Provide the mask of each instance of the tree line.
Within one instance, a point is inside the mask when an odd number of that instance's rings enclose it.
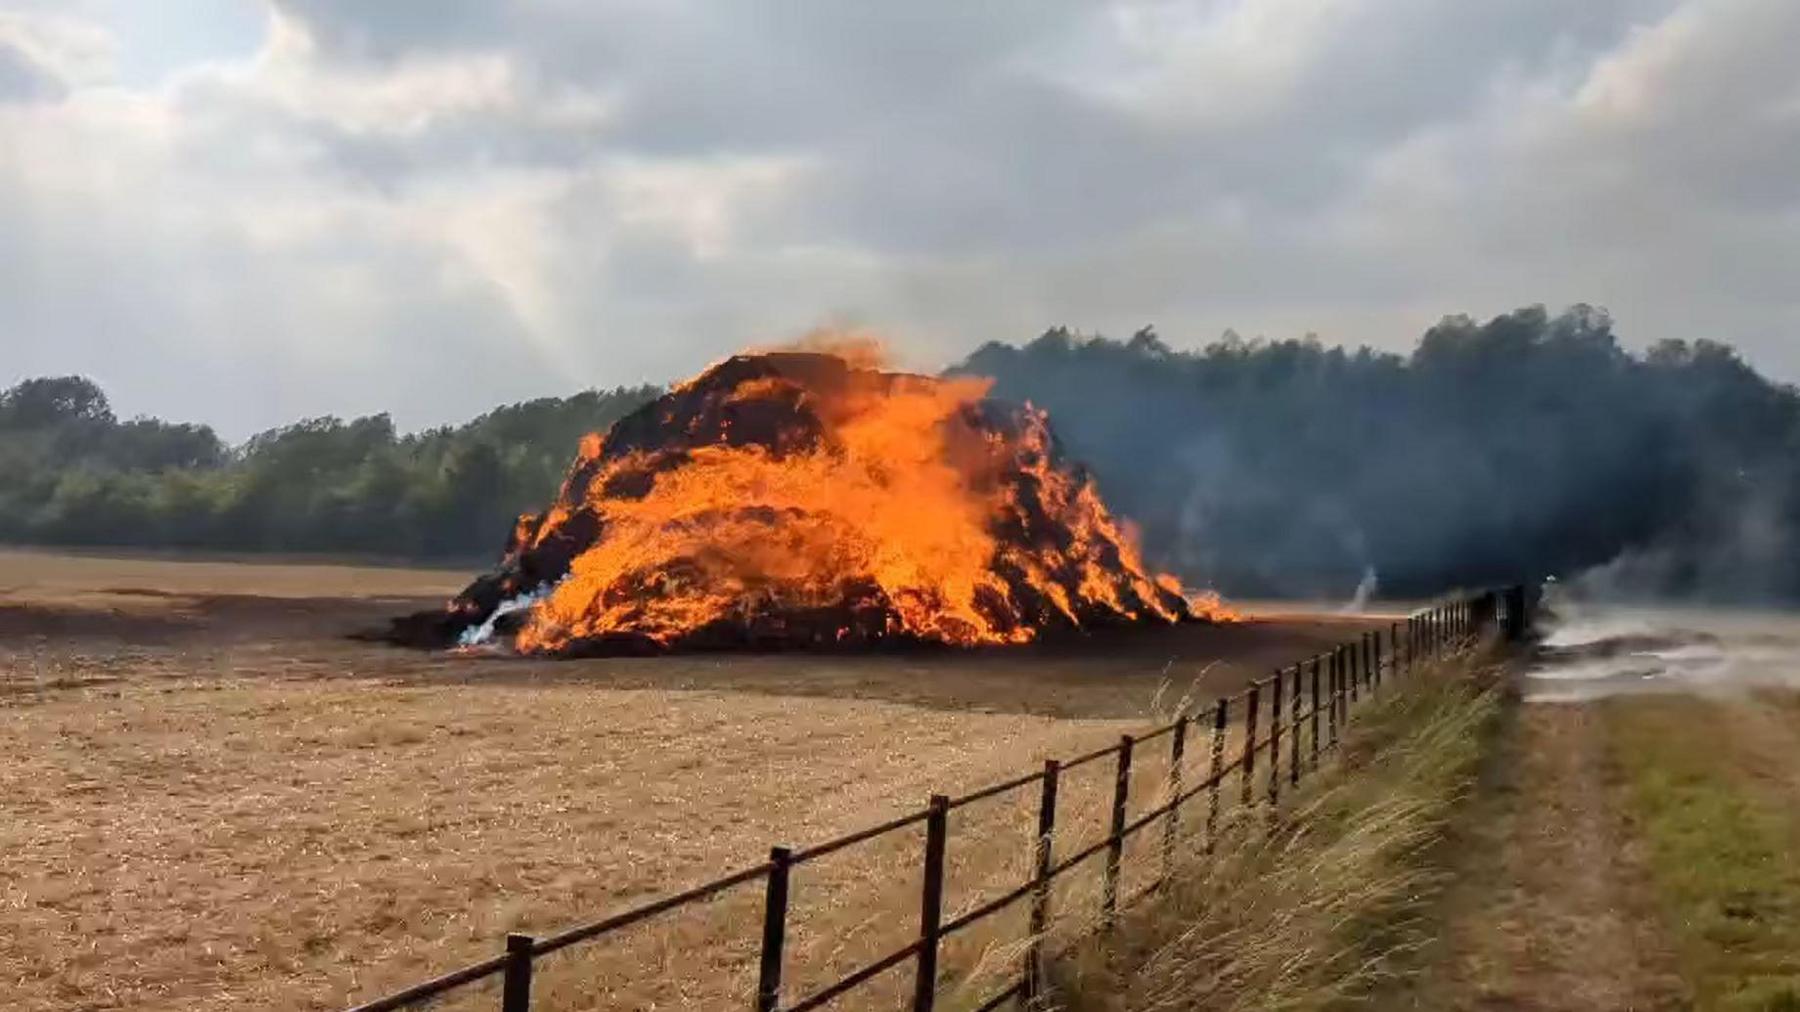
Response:
[[[1646,593],[1800,598],[1800,392],[1762,377],[1726,344],[1708,340],[1662,342],[1638,354],[1625,349],[1605,312],[1581,305],[1555,316],[1534,306],[1485,321],[1447,317],[1404,355],[1297,340],[1246,340],[1231,334],[1197,351],[1174,350],[1148,327],[1124,341],[1054,329],[1021,346],[991,342],[950,370],[994,377],[996,396],[1046,407],[1066,454],[1091,466],[1110,505],[1136,523],[1149,556],[1192,582],[1239,594],[1344,595],[1373,576],[1389,593],[1429,593],[1451,586],[1582,575]],[[661,393],[654,387],[604,389],[504,406],[462,425],[402,435],[387,416],[307,419],[229,447],[206,426],[115,417],[101,388],[81,377],[30,379],[0,394],[0,541],[470,558],[493,555],[519,512],[541,508],[551,497],[580,440]]]
[[[594,390],[500,407],[463,425],[401,435],[386,414],[351,419],[312,418],[254,435],[240,446],[228,446],[209,427],[142,418],[116,419],[103,391],[89,379],[71,376],[28,380],[0,393],[0,540],[22,543],[196,548],[239,551],[342,552],[408,557],[473,557],[495,554],[520,511],[541,509],[553,494],[583,434],[602,429],[661,392],[652,387]]]

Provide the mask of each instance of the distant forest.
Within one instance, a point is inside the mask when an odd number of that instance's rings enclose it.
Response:
[[[469,559],[496,555],[519,512],[548,504],[585,433],[599,430],[661,393],[654,387],[591,390],[565,398],[546,398],[498,408],[463,425],[401,435],[385,413],[348,421],[322,416],[254,435],[241,446],[226,446],[209,427],[143,418],[119,421],[99,386],[79,376],[28,380],[0,394],[0,541],[85,546],[167,547]]]
[[[1150,557],[1193,582],[1236,594],[1345,595],[1372,575],[1388,593],[1413,594],[1506,580],[1577,576],[1641,594],[1736,599],[1800,599],[1800,392],[1760,377],[1729,346],[1707,340],[1663,342],[1638,355],[1622,348],[1605,313],[1582,305],[1556,316],[1534,306],[1483,323],[1452,316],[1427,332],[1409,355],[1228,336],[1198,351],[1174,351],[1149,328],[1123,342],[1056,329],[1021,347],[992,342],[951,370],[995,377],[996,396],[1045,406],[1066,452],[1091,466],[1109,503],[1139,526]],[[598,430],[660,393],[651,387],[595,391],[501,407],[464,425],[400,435],[387,416],[308,419],[228,447],[206,426],[116,418],[96,384],[71,377],[29,380],[0,394],[0,541],[470,558],[496,553],[517,513],[546,504],[584,433]]]

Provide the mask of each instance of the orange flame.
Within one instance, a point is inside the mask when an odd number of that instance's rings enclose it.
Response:
[[[1107,511],[1091,478],[1055,462],[1046,414],[1030,407],[1009,412],[985,399],[992,381],[973,378],[936,379],[877,371],[868,345],[855,354],[783,353],[736,357],[713,367],[599,439],[588,438],[556,504],[541,519],[521,518],[508,560],[573,544],[563,580],[531,609],[514,642],[526,652],[556,652],[620,637],[665,647],[707,630],[726,629],[784,641],[911,639],[957,645],[1022,643],[1053,626],[1231,617],[1217,599],[1189,601],[1175,578],[1147,570],[1132,540]]]

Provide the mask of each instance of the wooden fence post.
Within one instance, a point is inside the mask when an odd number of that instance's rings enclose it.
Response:
[[[1045,981],[1044,938],[1048,925],[1054,833],[1060,766],[1059,760],[1049,759],[1045,761],[1034,854],[1034,872],[1032,900],[1029,917],[1029,938],[1024,970],[1023,997],[1028,1004],[1042,994]]]
[[[1338,651],[1340,658],[1338,686],[1339,726],[1340,736],[1347,732],[1350,715],[1350,705],[1354,700],[1354,679],[1350,661],[1350,654],[1347,646],[1339,646]]]
[[[1132,758],[1134,739],[1129,734],[1121,737],[1115,774],[1115,788],[1112,806],[1111,830],[1104,869],[1104,878],[1102,902],[1105,927],[1110,929],[1116,918],[1118,898],[1118,886],[1124,842],[1123,836],[1128,810]]]
[[[531,1001],[534,937],[525,934],[509,933],[506,937],[506,961],[503,972],[502,991],[502,1012],[529,1012]]]
[[[1335,748],[1339,737],[1339,692],[1340,670],[1340,652],[1334,649],[1327,657],[1327,688],[1328,692],[1326,701],[1329,737],[1328,745]]]
[[[1360,676],[1358,660],[1359,648],[1346,644],[1342,647],[1347,657],[1346,665],[1349,699],[1350,704],[1356,704],[1359,700],[1359,686]]]
[[[791,852],[787,847],[772,847],[770,854],[770,869],[765,884],[765,912],[756,1007],[759,1012],[774,1012],[779,1008],[789,891],[789,876],[791,865]]]
[[[1241,768],[1241,806],[1247,809],[1252,804],[1254,796],[1254,777],[1257,748],[1256,739],[1260,705],[1260,689],[1253,684],[1249,688],[1244,726],[1245,730],[1245,741],[1243,745]]]
[[[1179,800],[1182,788],[1182,767],[1187,729],[1190,718],[1184,713],[1177,719],[1172,736],[1168,785],[1168,801],[1169,809],[1165,818],[1164,833],[1164,855],[1165,875],[1172,873],[1177,840],[1179,817]]]
[[[1206,829],[1206,850],[1209,855],[1215,851],[1220,811],[1220,797],[1226,739],[1229,722],[1229,699],[1221,698],[1216,703],[1210,749],[1210,765],[1208,781],[1209,796]]]
[[[1269,723],[1270,727],[1269,745],[1270,757],[1270,767],[1268,783],[1268,800],[1272,809],[1279,804],[1281,777],[1282,718],[1284,709],[1284,673],[1277,671],[1273,680]]]
[[[923,885],[921,897],[920,946],[916,959],[915,992],[912,1008],[916,1012],[932,1012],[935,1002],[942,907],[949,798],[942,795],[933,795],[929,802],[923,870]]]
[[[1321,694],[1321,659],[1315,655],[1310,664],[1311,707],[1310,711],[1311,737],[1311,764],[1316,770],[1320,762],[1321,742],[1320,738],[1321,726],[1321,709],[1323,701]]]
[[[1293,669],[1293,676],[1290,709],[1290,759],[1289,763],[1290,785],[1297,788],[1302,776],[1301,728],[1303,716],[1302,704],[1303,692],[1302,686],[1303,672],[1303,665],[1297,663]]]

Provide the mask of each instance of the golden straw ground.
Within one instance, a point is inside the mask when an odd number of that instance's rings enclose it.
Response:
[[[507,930],[551,931],[763,859],[771,842],[801,845],[910,811],[935,791],[955,793],[1033,769],[1044,756],[1083,752],[1150,725],[1156,688],[1168,680],[1177,696],[1199,675],[1201,697],[1344,635],[1338,622],[1207,630],[1095,649],[996,655],[707,657],[559,663],[457,658],[348,642],[342,636],[457,585],[457,574],[306,565],[262,566],[0,552],[0,811],[0,844],[9,872],[0,891],[0,1007],[30,1011],[76,1008],[336,1008],[496,952]],[[737,1004],[749,992],[761,898],[751,889],[595,946],[578,947],[542,961],[539,985],[559,1008]],[[797,988],[824,981],[905,941],[916,928],[918,833],[847,851],[796,873],[790,979]],[[953,814],[947,911],[952,917],[1024,871],[1035,799],[1028,790]],[[943,963],[949,980],[1023,932],[1005,917],[951,943]],[[1099,764],[1087,789],[1104,793],[1110,773]],[[1157,760],[1147,755],[1138,776],[1154,784]]]

